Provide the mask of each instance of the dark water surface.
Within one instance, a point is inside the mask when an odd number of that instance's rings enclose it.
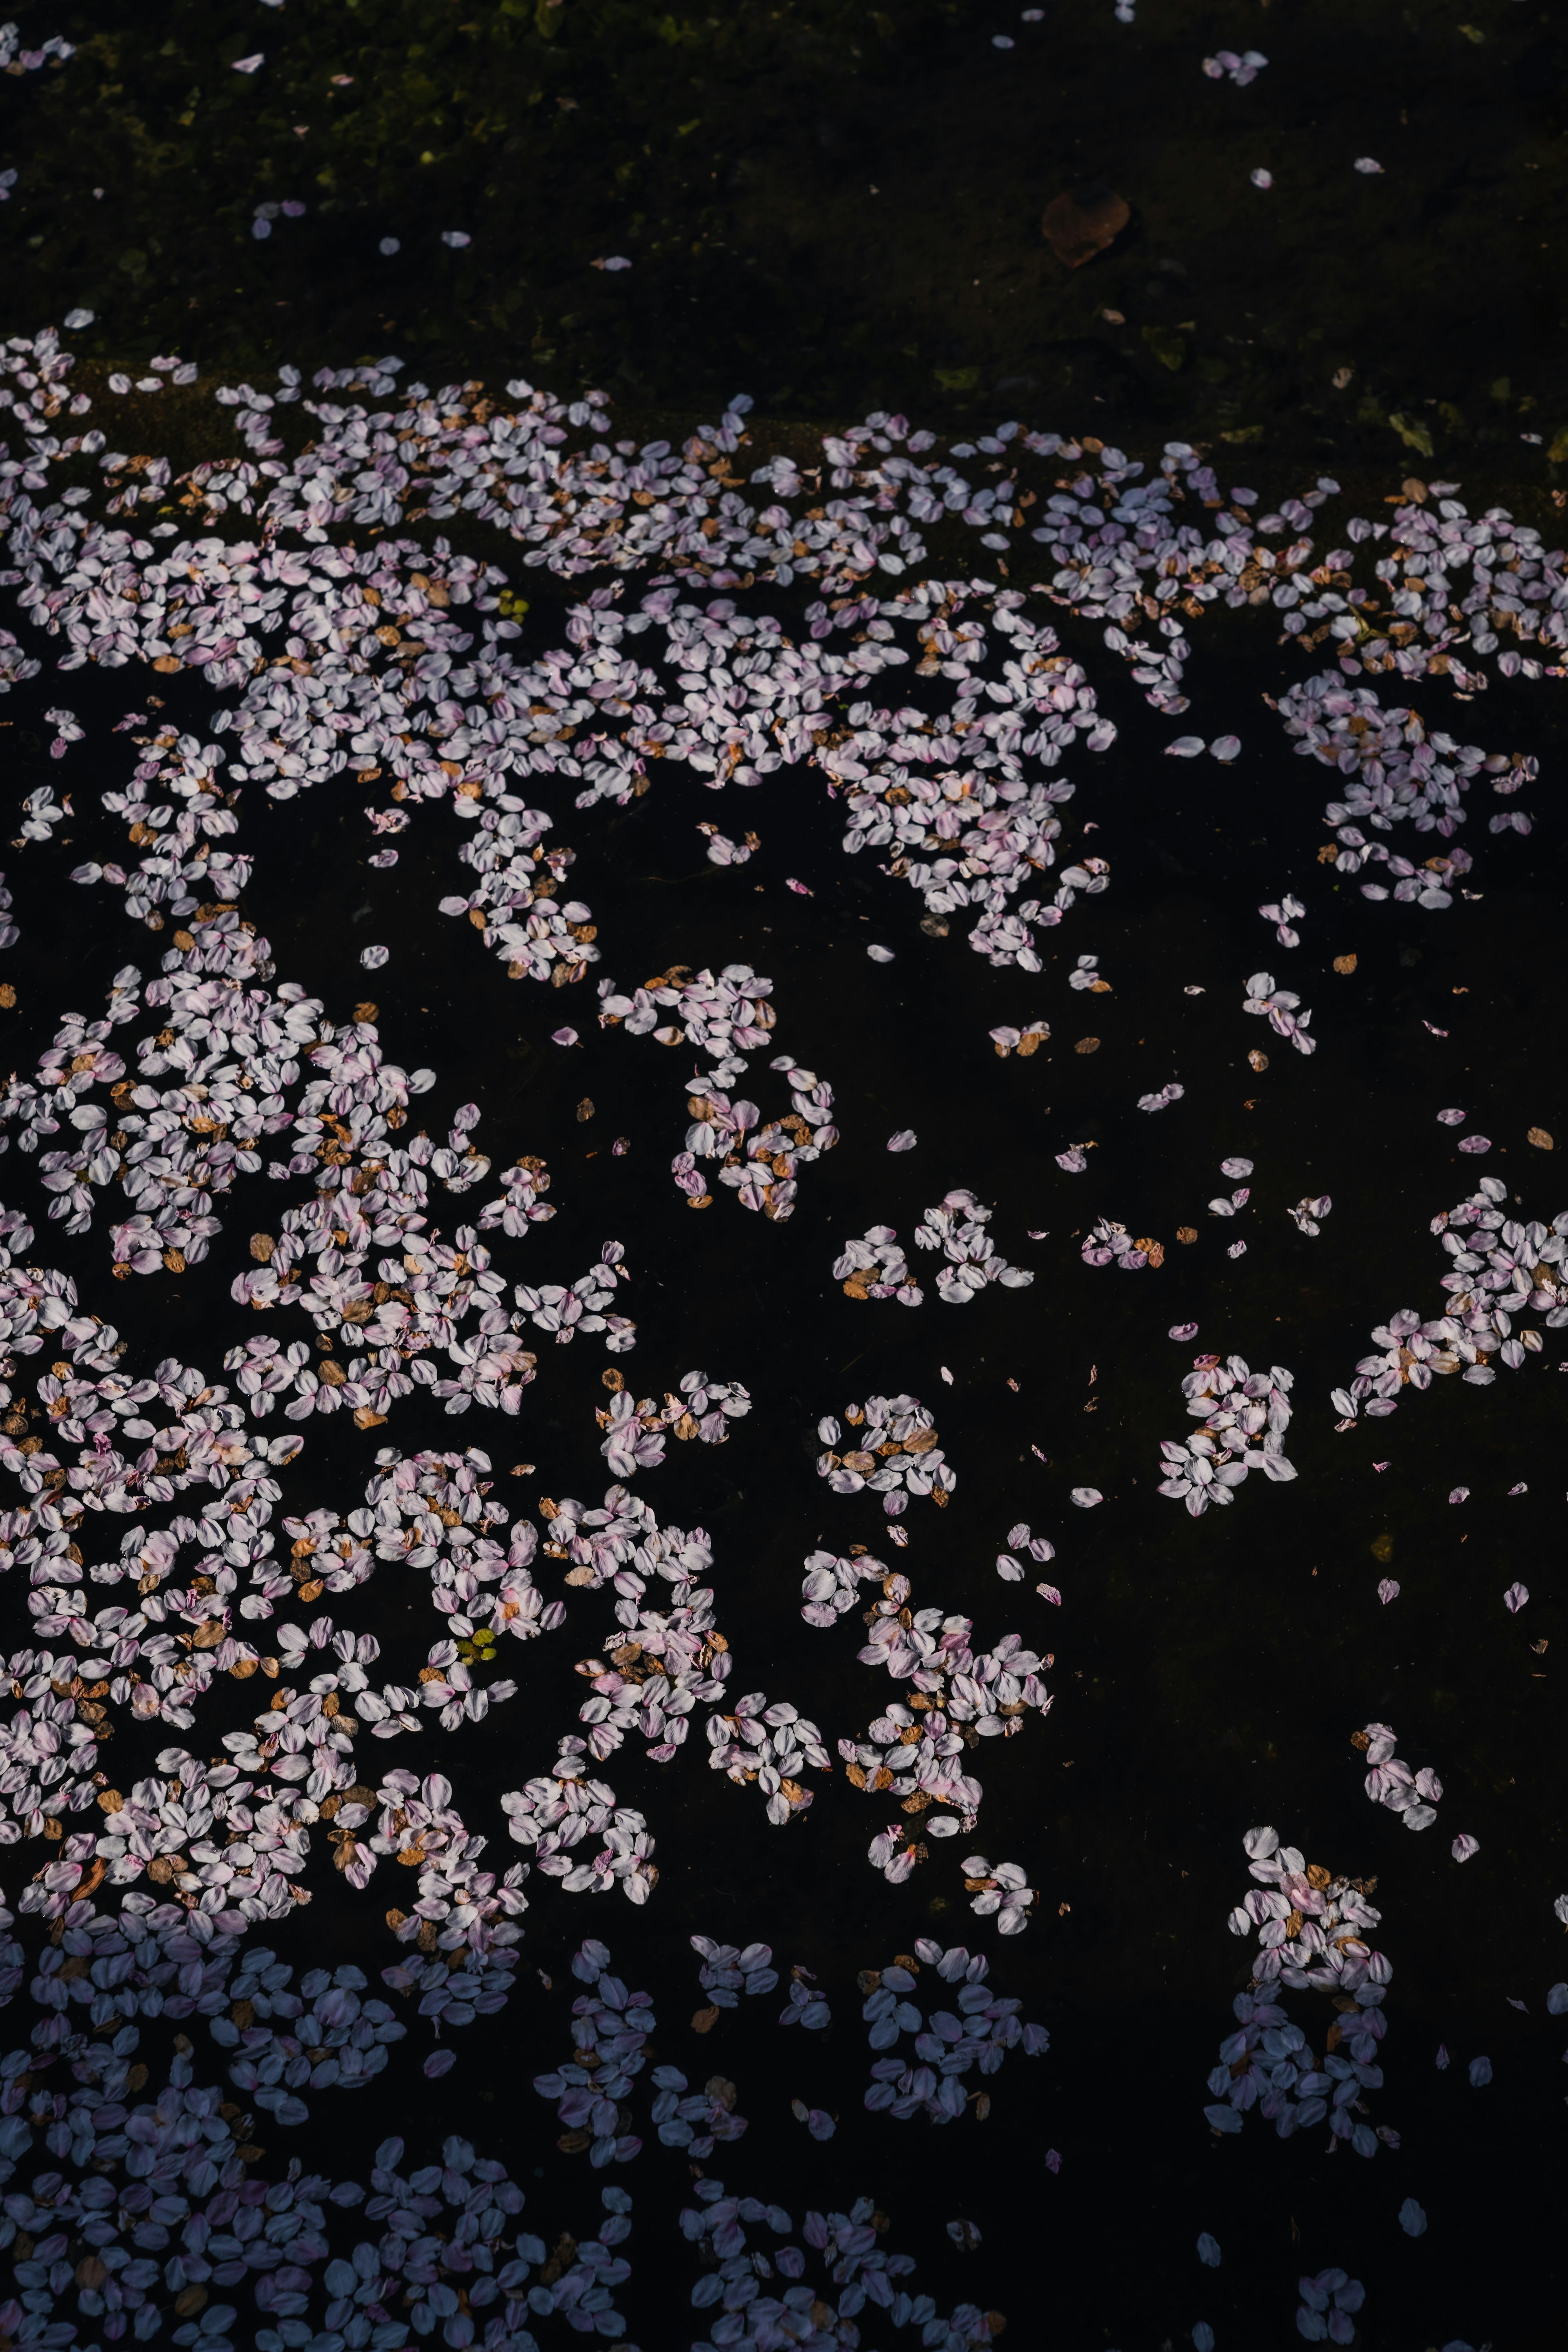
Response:
[[[1432,1221],[1483,1176],[1547,1226],[1565,1205],[1560,677],[1489,677],[1462,708],[1449,678],[1357,680],[1489,752],[1529,753],[1534,832],[1489,836],[1471,789],[1474,896],[1429,910],[1371,902],[1319,860],[1331,770],[1294,756],[1271,698],[1330,663],[1279,638],[1273,614],[1208,608],[1191,628],[1181,717],[1150,708],[1100,620],[1040,604],[1118,734],[1068,751],[1060,859],[1102,855],[1105,893],[1037,934],[1043,970],[993,969],[882,866],[847,856],[820,770],[790,765],[721,797],[675,759],[625,808],[574,809],[564,777],[515,786],[575,851],[602,960],[577,987],[515,983],[476,936],[437,912],[469,829],[437,802],[396,836],[397,865],[375,871],[363,789],[337,779],[279,804],[251,786],[237,845],[256,858],[240,910],[338,1024],[373,995],[383,1052],[437,1075],[411,1120],[439,1138],[466,1101],[494,1173],[432,1222],[470,1223],[520,1155],[547,1160],[556,1215],[519,1242],[487,1234],[509,1282],[570,1281],[611,1235],[637,1349],[531,1336],[539,1373],[516,1418],[446,1416],[416,1390],[375,1429],[301,1423],[278,1514],[360,1502],[380,1444],[491,1456],[499,1499],[539,1519],[542,1497],[598,1502],[606,1364],[661,1398],[691,1367],[753,1399],[725,1447],[677,1444],[632,1484],[666,1526],[701,1527],[741,1691],[789,1700],[821,1727],[833,1771],[774,1829],[753,1789],[707,1768],[705,1706],[673,1762],[655,1766],[633,1736],[601,1769],[647,1821],[660,1878],[647,1905],[566,1894],[537,1871],[514,1991],[498,2012],[446,2034],[451,2072],[427,2080],[428,2026],[354,2095],[310,2092],[309,2122],[256,2121],[251,2175],[366,2179],[385,2135],[406,2171],[455,2133],[500,2158],[529,2204],[512,2229],[590,2239],[602,2189],[634,2198],[626,2341],[658,2352],[721,2334],[679,2218],[697,2173],[769,2203],[843,2213],[874,2199],[904,2284],[976,2313],[925,2343],[1219,2348],[1292,2341],[1298,2279],[1341,2265],[1365,2283],[1354,2339],[1374,2348],[1554,2342],[1563,2286],[1561,1335],[1488,1389],[1445,1379],[1337,1434],[1331,1396],[1399,1307],[1440,1312]],[[212,383],[405,352],[411,372],[625,394],[626,431],[675,439],[749,381],[754,458],[879,402],[978,434],[1003,417],[1109,437],[1154,463],[1168,436],[1217,454],[1268,499],[1337,472],[1347,515],[1387,513],[1412,465],[1552,533],[1564,455],[1555,275],[1563,35],[1543,10],[1500,3],[1468,28],[1429,10],[1246,9],[1234,20],[1142,0],[1024,27],[1009,13],[651,10],[28,12],[23,37],[80,43],[70,64],[5,86],[26,174],[0,215],[16,333],[84,306],[92,422],[180,466],[228,449]],[[51,785],[73,814],[7,859],[6,1069],[27,1077],[71,1007],[96,1018],[115,972],[169,948],[68,876],[82,860],[124,858],[128,708],[205,739],[231,700],[189,673],[56,668],[59,649],[0,591],[0,621],[43,667],[0,704],[8,806]],[[1226,1936],[1250,1884],[1242,1839],[1258,1823],[1337,1874],[1375,1881],[1389,1962],[1383,2087],[1366,2095],[1399,2146],[1363,2161],[1319,2125],[1284,2143],[1255,2112],[1238,2137],[1211,2129],[1206,2081],[1257,1942]],[[897,1804],[847,1785],[837,1747],[895,1695],[858,1652],[859,1612],[801,1623],[801,1563],[861,1542],[915,1590],[1052,1656],[1050,1709],[973,1758],[985,1787],[980,1822],[890,1888],[865,1849]],[[773,981],[779,1040],[834,1086],[839,1140],[787,1220],[692,1212],[669,1181],[699,1064],[595,1024],[601,979],[747,962]],[[569,2054],[572,1958],[586,1936],[654,1997],[650,2062],[731,2081],[746,2134],[694,2164],[627,2101],[642,2152],[602,2168],[563,2150],[554,2105],[531,2087]],[[984,1952],[998,1991],[1051,2036],[1007,2054],[985,2120],[895,2120],[863,2105],[870,2058],[856,1979],[919,1940]],[[518,1694],[453,1736],[361,1740],[360,1779],[388,1764],[449,1775],[498,1871],[522,1858],[499,1805],[577,1734],[584,1684],[569,1670],[613,1636],[615,1595],[533,1570],[562,1631],[500,1655]],[[47,1223],[36,1163],[13,1149],[0,1187],[130,1362],[221,1353],[289,1314],[243,1319],[229,1289],[280,1190],[243,1176],[216,1207],[224,1231],[202,1263],[113,1282],[105,1203],[79,1237]],[[1294,1374],[1293,1483],[1193,1518],[1155,1489],[1196,1351]],[[925,1301],[854,1301],[830,1270],[846,1240],[969,1187],[1034,1285]],[[910,1392],[932,1411],[957,1489],[945,1510],[912,1503],[897,1553],[871,1494],[830,1493],[816,1424],[872,1393]],[[295,1970],[398,1958],[385,1862],[358,1894],[313,1840],[294,1915],[257,1931]],[[354,74],[346,159],[306,219],[250,238],[254,204],[289,194],[281,159],[309,76]],[[325,2296],[278,2342],[525,2345],[570,2341],[564,2313],[323,2319]],[[1040,202],[1090,167],[1125,189],[1138,218],[1127,244],[1068,277],[1037,240]],[[438,1628],[414,1572],[381,1566],[334,1620],[375,1634],[384,1677],[411,1681]],[[1436,1822],[1416,1837],[1368,1800],[1352,1733],[1393,1725],[1445,1785]],[[531,603],[519,659],[560,644],[569,610],[600,579],[525,568],[497,533],[459,516],[451,541],[507,568]],[[777,1991],[723,2011],[705,2037],[691,1936],[772,1946]],[[961,1855],[1019,1862],[1039,1896],[1022,1935],[974,1917]],[[1314,1010],[1310,1059],[1240,1011],[1246,975],[1271,969]],[[2,2340],[89,2347],[133,2333],[74,2305],[11,2315]],[[923,2340],[870,2304],[768,2340],[888,2347]],[[219,2347],[277,2321],[205,2332],[165,2276],[133,2338]],[[1080,1256],[1098,1216],[1160,1239],[1165,1258],[1130,1276]],[[261,1685],[222,1678],[189,1738],[195,1754],[252,1720]],[[42,1922],[21,1921],[5,2048],[28,2048]],[[154,398],[104,390],[156,352],[200,359],[201,380]],[[776,2024],[794,1965],[815,1971],[831,2023],[811,2033]],[[152,1771],[172,1734],[118,1719],[109,1774]],[[724,591],[797,635],[815,583]],[[1268,69],[1244,89],[1201,78],[1215,46],[1258,44]],[[1245,170],[1270,163],[1277,241],[1239,226]],[[1057,1555],[1020,1585],[993,1566],[1020,1520]],[[1242,738],[1235,764],[1165,758],[1173,734]],[[1254,1163],[1236,1221],[1208,1213],[1226,1156]],[[1258,908],[1294,889],[1309,905],[1294,950]],[[704,857],[700,822],[762,846],[744,866]],[[980,554],[936,526],[931,570],[966,577]],[[1049,1023],[1032,1058],[998,1058],[987,1033]],[[155,2097],[174,2047],[168,2019],[141,2027]],[[2,1871],[16,1909],[43,1842],[8,1846]],[[1492,1139],[1474,1159],[1435,1114],[1460,1104]],[[1286,1997],[1315,2047],[1332,2021],[1321,1991]],[[57,763],[47,711],[68,703],[86,730]],[[6,1588],[10,1650],[31,1640],[19,1568]],[[1403,207],[1397,238],[1349,205],[1372,192]],[[226,2056],[193,2024],[198,2084],[222,2082]],[[782,1103],[764,1053],[732,1089]],[[1074,964],[1098,955],[1109,994],[1068,991]],[[1321,1235],[1289,1221],[1294,1202],[1331,1195]],[[520,111],[483,129],[486,74]],[[1018,536],[1015,585],[1053,565]],[[863,230],[860,178],[897,226]],[[1185,1089],[1150,1118],[1133,1106],[1170,1080]],[[626,274],[587,279],[587,261],[626,253]],[[472,252],[440,247],[443,227],[470,226]]]

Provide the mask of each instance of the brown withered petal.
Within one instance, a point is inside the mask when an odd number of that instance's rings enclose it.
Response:
[[[1357,969],[1358,958],[1353,952],[1333,958],[1333,969],[1338,974],[1348,974],[1352,972]]]
[[[268,1262],[273,1255],[276,1245],[274,1236],[258,1232],[250,1237],[249,1253],[253,1260],[264,1264]]]
[[[1261,1073],[1268,1067],[1268,1055],[1261,1050],[1255,1048],[1248,1052],[1247,1059],[1250,1066],[1256,1072]]]
[[[575,1116],[578,1122],[583,1123],[592,1118],[595,1114],[595,1107],[590,1097],[584,1097],[576,1107]]]
[[[691,2025],[693,2032],[704,2034],[710,2032],[718,2020],[721,2012],[717,2006],[710,2006],[698,2011],[692,2017]]]
[[[1058,259],[1069,268],[1080,267],[1107,247],[1131,219],[1131,208],[1125,199],[1102,182],[1088,181],[1078,184],[1053,200],[1045,210],[1042,229]]]
[[[1553,1137],[1547,1130],[1539,1127],[1531,1127],[1528,1131],[1527,1139],[1534,1147],[1546,1150],[1554,1150]]]
[[[1076,1043],[1074,1050],[1082,1055],[1098,1051],[1101,1041],[1098,1036],[1086,1036]]]
[[[1185,1244],[1195,1243],[1198,1237],[1197,1229],[1187,1226],[1182,1226],[1177,1228],[1176,1238],[1179,1243]]]

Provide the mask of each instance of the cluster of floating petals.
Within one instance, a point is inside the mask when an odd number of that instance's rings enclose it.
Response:
[[[710,2336],[694,2339],[691,2352],[771,2352],[782,2343],[836,2347],[859,2336],[856,2322],[869,2302],[885,2326],[919,2332],[909,2340],[956,2346],[961,2352],[993,2341],[991,2315],[973,2304],[960,2304],[942,2316],[931,2294],[912,2294],[904,2284],[916,2266],[911,2256],[885,2252],[878,2241],[888,2221],[869,2196],[858,2199],[847,2212],[808,2210],[799,2233],[805,2245],[793,2242],[794,2224],[784,2210],[752,2197],[726,2197],[722,2182],[706,2177],[694,2182],[696,2203],[680,2210],[682,2235],[710,2262],[690,2293],[696,2309],[723,2308]],[[747,2230],[766,2223],[768,2252],[748,2252]],[[805,2278],[810,2261],[822,2273],[815,2284]]]
[[[1440,1285],[1448,1295],[1447,1313],[1424,1322],[1415,1309],[1402,1308],[1371,1334],[1377,1353],[1361,1359],[1352,1382],[1331,1392],[1333,1405],[1347,1427],[1361,1414],[1384,1418],[1396,1410],[1404,1388],[1426,1389],[1434,1377],[1457,1374],[1472,1386],[1494,1382],[1497,1364],[1515,1370],[1543,1347],[1540,1328],[1515,1325],[1525,1314],[1537,1313],[1546,1329],[1568,1327],[1568,1211],[1559,1214],[1550,1225],[1506,1217],[1507,1188],[1499,1179],[1482,1177],[1475,1195],[1434,1218],[1430,1226],[1452,1262]]]
[[[1352,2315],[1363,2308],[1366,2293],[1361,2281],[1351,2279],[1342,2269],[1330,2268],[1297,2282],[1301,2300],[1295,2316],[1299,2333],[1307,2340],[1352,2344],[1356,2334]]]
[[[1494,793],[1508,798],[1536,778],[1539,763],[1528,754],[1488,753],[1475,744],[1461,744],[1405,706],[1385,709],[1372,689],[1348,688],[1342,677],[1326,671],[1292,688],[1279,705],[1300,755],[1314,756],[1350,780],[1324,814],[1336,836],[1321,854],[1340,877],[1352,877],[1370,866],[1386,870],[1391,885],[1369,881],[1361,886],[1363,897],[1442,909],[1453,904],[1453,890],[1472,870],[1472,857],[1451,838],[1468,818],[1464,797],[1473,780],[1489,776]],[[1418,834],[1436,832],[1452,845],[1416,866],[1361,829],[1382,835],[1407,821]],[[1489,832],[1530,834],[1531,818],[1521,809],[1503,809],[1490,814]]]
[[[845,1295],[858,1300],[894,1298],[911,1307],[923,1303],[924,1292],[911,1276],[904,1252],[899,1244],[895,1227],[881,1224],[869,1227],[864,1236],[848,1241],[833,1266],[834,1278],[841,1283]]]
[[[1316,1050],[1317,1041],[1307,1033],[1311,1017],[1310,1011],[1298,1011],[1301,1001],[1295,992],[1279,987],[1273,975],[1260,970],[1247,980],[1243,1009],[1249,1013],[1267,1017],[1275,1032],[1287,1039],[1300,1052],[1309,1055]]]
[[[926,1210],[913,1234],[917,1247],[941,1252],[945,1261],[935,1276],[938,1295],[947,1304],[966,1304],[991,1282],[1013,1290],[1031,1285],[1035,1278],[1033,1272],[1010,1265],[995,1250],[994,1244],[984,1230],[993,1213],[980,1204],[973,1193],[961,1188],[948,1192],[940,1203]]]
[[[1327,1194],[1321,1196],[1304,1196],[1301,1201],[1288,1209],[1287,1213],[1303,1234],[1310,1237],[1316,1237],[1321,1232],[1321,1221],[1331,1213],[1332,1199]]]
[[[1307,913],[1304,904],[1288,893],[1280,901],[1261,904],[1258,912],[1275,926],[1279,943],[1289,949],[1300,945],[1300,935],[1292,926]]]
[[[901,2120],[921,2114],[939,2126],[961,2119],[970,2108],[983,2121],[992,2104],[986,2091],[966,2093],[962,2086],[973,2067],[987,2079],[999,2073],[1009,2051],[1020,2048],[1030,2056],[1044,2054],[1050,2043],[1046,2029],[1021,2021],[1019,2000],[997,1996],[988,1986],[989,1961],[960,1946],[944,1950],[930,1938],[921,1938],[912,1956],[889,1968],[863,1971],[858,1979],[872,2051],[892,2053],[904,2035],[914,2036],[912,2053],[877,2056],[865,2098],[866,2108]],[[929,2018],[912,1999],[922,1967],[933,1969],[953,2006],[936,2008]]]
[[[1228,1504],[1251,1470],[1260,1471],[1272,1483],[1289,1482],[1298,1475],[1281,1449],[1293,1410],[1289,1401],[1294,1375],[1279,1366],[1255,1374],[1238,1355],[1224,1360],[1214,1355],[1199,1357],[1181,1384],[1189,1413],[1205,1424],[1183,1444],[1163,1440],[1161,1449],[1165,1474],[1157,1491],[1167,1498],[1183,1500],[1191,1516],[1201,1516],[1210,1504]]]
[[[839,1139],[833,1119],[833,1088],[785,1055],[776,1058],[771,1066],[786,1074],[793,1108],[786,1116],[762,1124],[758,1106],[744,1098],[733,1100],[721,1090],[689,1095],[687,1107],[694,1123],[687,1131],[686,1147],[670,1163],[676,1183],[694,1208],[707,1207],[712,1200],[698,1160],[719,1160],[718,1183],[735,1192],[742,1206],[779,1222],[792,1214],[797,1192],[796,1170],[816,1160]]]
[[[835,1416],[825,1416],[818,1424],[817,1436],[827,1450],[817,1458],[816,1469],[837,1494],[849,1495],[868,1488],[882,1496],[885,1514],[892,1518],[904,1513],[910,1497],[927,1497],[944,1507],[956,1484],[956,1475],[941,1450],[932,1413],[912,1396],[901,1394],[892,1397],[874,1396],[846,1408],[845,1421],[859,1443],[844,1446],[844,1430]]]
[[[1138,1270],[1146,1265],[1161,1266],[1165,1254],[1162,1244],[1152,1238],[1132,1239],[1124,1224],[1103,1218],[1098,1220],[1080,1247],[1080,1255],[1085,1264],[1098,1267],[1113,1262],[1123,1270]]]
[[[1259,1950],[1252,1964],[1252,1982],[1233,2002],[1238,2029],[1221,2044],[1218,2063],[1207,2079],[1213,2103],[1204,2111],[1215,2132],[1237,2133],[1253,2108],[1285,2138],[1328,2117],[1331,2135],[1370,2158],[1384,2135],[1363,2120],[1362,2091],[1383,2087],[1377,2056],[1385,2029],[1382,2008],[1393,1969],[1366,1939],[1381,1922],[1360,1885],[1306,1864],[1299,1850],[1281,1846],[1273,1828],[1247,1832],[1245,1842],[1251,1874],[1260,1884],[1229,1916],[1230,1932],[1244,1938],[1257,1930]],[[1335,2013],[1328,2028],[1321,2059],[1274,1994],[1279,1987],[1333,1994]]]
[[[979,1916],[994,1916],[1000,1934],[1016,1935],[1022,1932],[1039,1900],[1038,1891],[1028,1884],[1024,1869],[1016,1864],[1003,1863],[993,1865],[986,1856],[976,1854],[966,1857],[962,1864],[973,1911]]]
[[[707,1728],[711,1769],[723,1770],[735,1782],[757,1785],[766,1799],[767,1818],[776,1826],[804,1813],[814,1799],[795,1776],[808,1764],[819,1770],[831,1770],[831,1762],[817,1728],[786,1701],[769,1705],[763,1693],[756,1693],[738,1700],[730,1713],[710,1715]]]
[[[1268,64],[1268,58],[1255,49],[1248,49],[1241,54],[1226,49],[1223,49],[1203,59],[1203,71],[1211,79],[1227,79],[1239,87],[1245,87]]]
[[[635,1399],[617,1370],[603,1374],[605,1386],[614,1391],[609,1406],[598,1409],[596,1418],[605,1434],[600,1450],[615,1477],[625,1480],[641,1468],[656,1467],[663,1459],[666,1433],[686,1443],[695,1439],[710,1445],[727,1442],[731,1420],[747,1415],[752,1402],[742,1384],[712,1381],[697,1370],[681,1376],[679,1393],[667,1392],[661,1404],[649,1398]]]
[[[1373,1722],[1352,1736],[1352,1745],[1364,1751],[1369,1768],[1363,1783],[1369,1800],[1401,1816],[1407,1830],[1419,1831],[1430,1826],[1436,1817],[1436,1808],[1442,1797],[1442,1783],[1430,1766],[1415,1771],[1395,1754],[1396,1736],[1391,1726]]]

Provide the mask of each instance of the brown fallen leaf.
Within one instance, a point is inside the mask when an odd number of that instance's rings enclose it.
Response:
[[[1053,200],[1047,207],[1042,219],[1043,231],[1058,259],[1070,269],[1082,266],[1109,246],[1131,217],[1126,200],[1102,182],[1086,181],[1078,184]]]
[[[1554,1149],[1553,1138],[1546,1129],[1537,1127],[1532,1127],[1528,1129],[1527,1139],[1534,1147],[1546,1150],[1551,1150]]]
[[[1096,1036],[1087,1036],[1078,1041],[1074,1049],[1078,1054],[1086,1055],[1099,1050],[1101,1040]]]
[[[710,2006],[698,2011],[692,2017],[691,2025],[693,2031],[702,2034],[707,2034],[717,2021],[721,2013],[718,2006]]]
[[[1198,1237],[1197,1229],[1187,1226],[1182,1226],[1177,1228],[1176,1236],[1178,1243],[1186,1244],[1195,1243]]]
[[[1334,957],[1332,969],[1338,973],[1347,976],[1357,969],[1358,959],[1354,952]]]

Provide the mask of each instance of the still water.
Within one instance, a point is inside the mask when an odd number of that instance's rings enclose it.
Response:
[[[342,2347],[973,2343],[1533,2345],[1552,2308],[1563,1917],[1553,1678],[1563,1339],[1555,787],[1565,586],[1547,497],[1309,456],[992,411],[939,436],[918,394],[831,431],[718,404],[652,425],[550,377],[310,353],[191,380],[173,333],[137,357],[80,298],[63,328],[9,346],[0,656],[12,835],[5,939],[6,1747],[5,2332],[12,2342]]]

